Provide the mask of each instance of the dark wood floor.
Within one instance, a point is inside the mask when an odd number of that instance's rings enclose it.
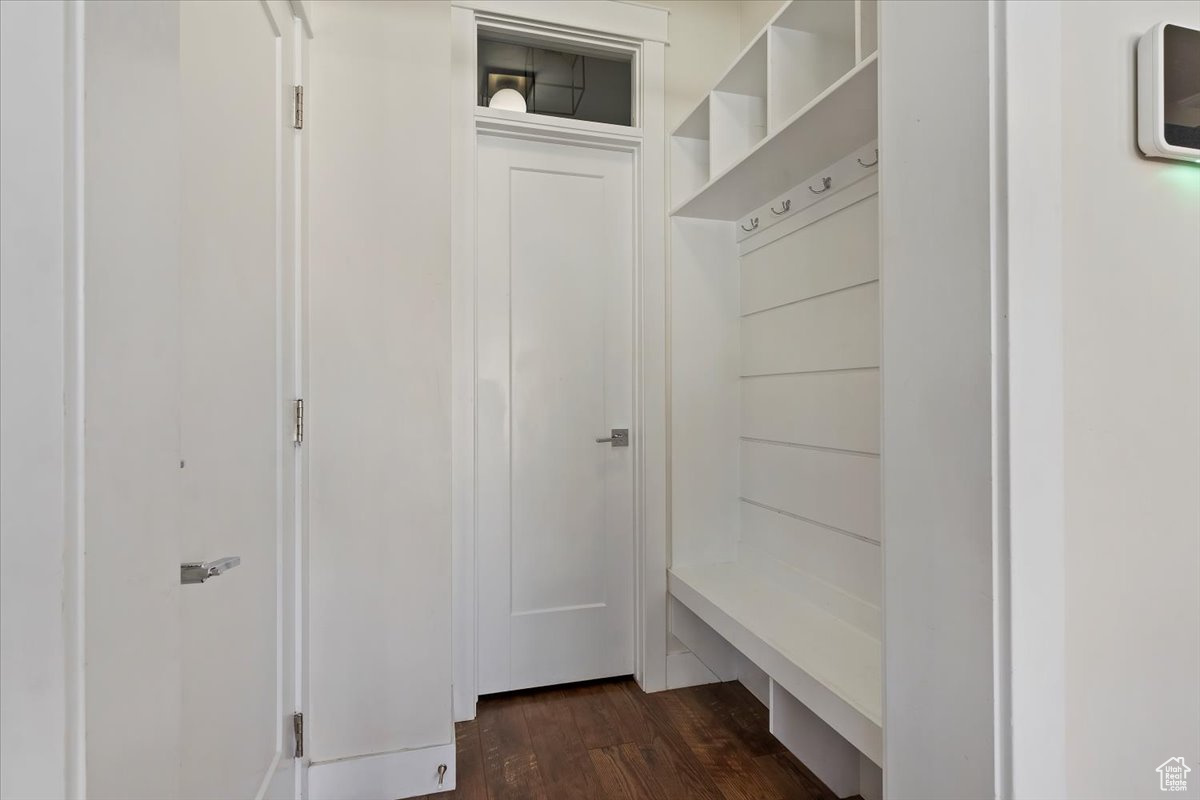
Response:
[[[835,796],[768,733],[767,710],[738,682],[715,684],[647,695],[630,678],[487,697],[479,702],[476,720],[457,725],[457,791],[427,797],[431,800],[572,800],[576,798],[629,800],[835,800]]]

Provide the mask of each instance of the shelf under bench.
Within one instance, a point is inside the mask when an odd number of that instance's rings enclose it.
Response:
[[[765,580],[760,571],[738,562],[673,567],[668,573],[670,593],[768,675],[875,763],[882,764],[882,650],[879,640],[797,595]]]

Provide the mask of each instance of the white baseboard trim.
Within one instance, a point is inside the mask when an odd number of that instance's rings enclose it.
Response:
[[[668,654],[666,664],[666,686],[668,690],[713,683],[720,682],[720,678],[710,670],[690,651]]]
[[[443,745],[310,764],[308,771],[308,800],[394,800],[455,789],[455,743],[451,742]],[[441,787],[438,786],[438,767],[444,763],[447,768]]]

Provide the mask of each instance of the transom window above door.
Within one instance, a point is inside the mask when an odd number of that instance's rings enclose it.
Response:
[[[477,51],[478,105],[497,109],[627,126],[632,126],[634,104],[633,63],[630,55],[608,51],[603,52],[562,49],[552,46],[558,44],[492,31],[480,31]]]

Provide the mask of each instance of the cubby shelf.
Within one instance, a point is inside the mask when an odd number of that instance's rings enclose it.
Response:
[[[873,53],[795,113],[742,157],[727,167],[671,210],[671,216],[733,221],[794,186],[817,170],[877,138],[878,57]]]

